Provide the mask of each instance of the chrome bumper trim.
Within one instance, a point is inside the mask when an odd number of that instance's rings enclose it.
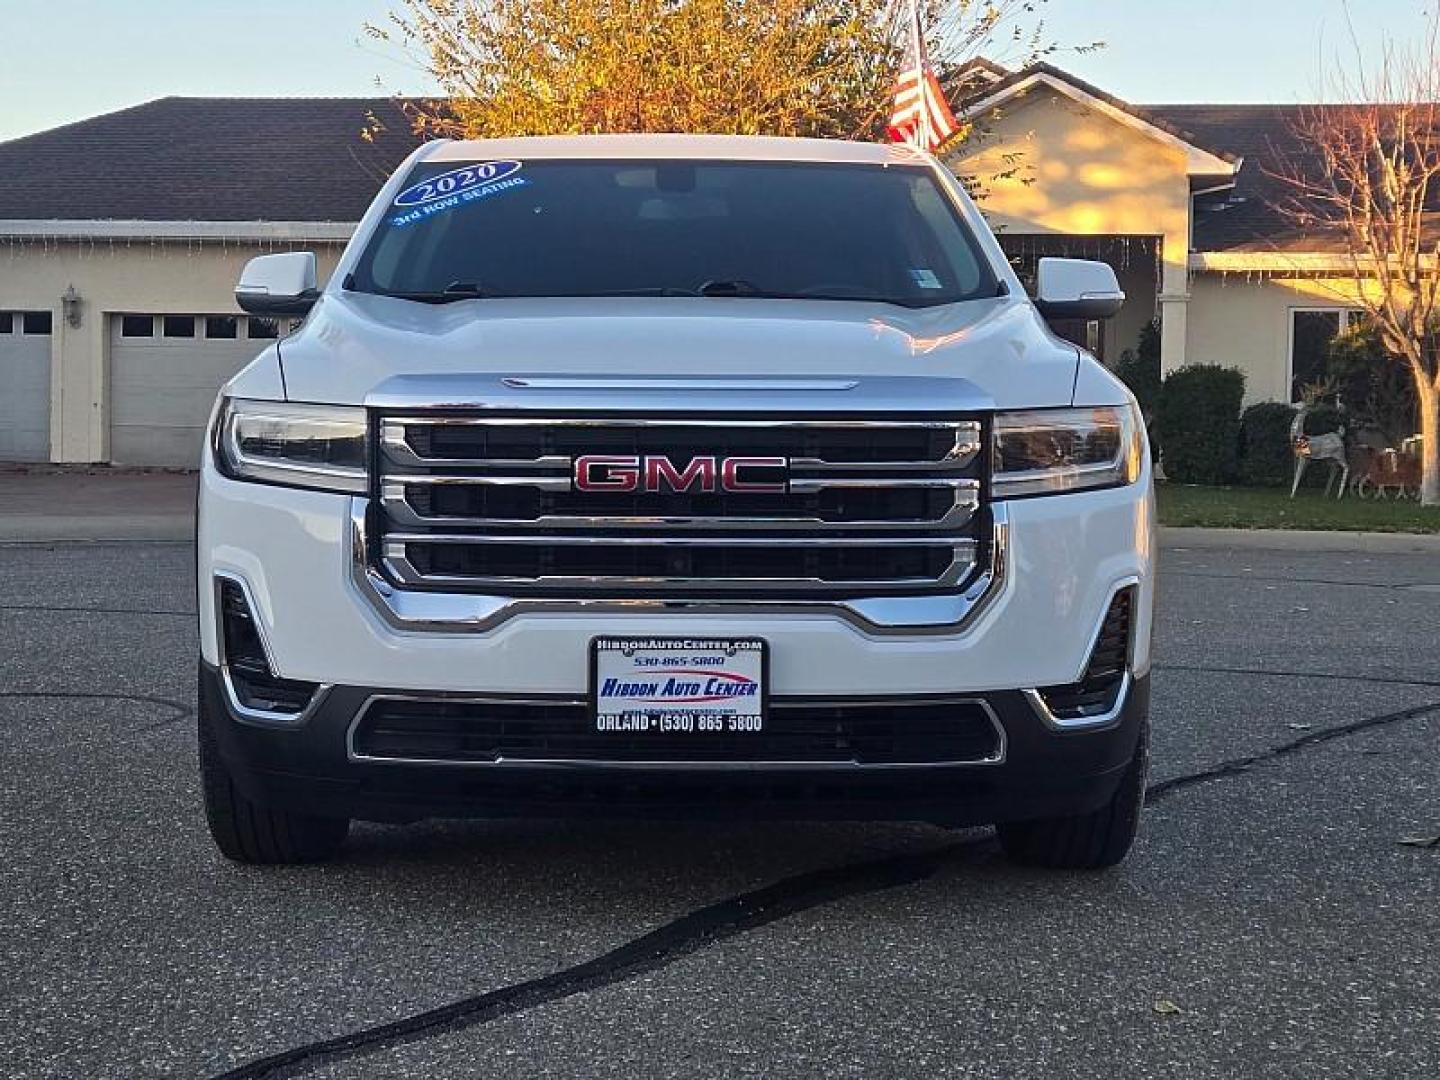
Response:
[[[370,504],[368,499],[351,497],[348,564],[355,589],[392,630],[416,633],[488,633],[521,614],[724,614],[840,617],[863,633],[880,636],[955,635],[974,623],[1003,590],[1008,575],[1009,527],[1004,504],[996,503],[989,506],[993,521],[990,565],[961,591],[913,596],[882,596],[854,599],[781,600],[708,598],[698,599],[638,597],[614,598],[553,598],[435,592],[398,588],[377,571],[366,545],[365,521]]]
[[[330,684],[319,684],[304,709],[294,713],[252,708],[243,704],[236,688],[225,651],[226,640],[220,584],[222,580],[235,584],[241,591],[250,612],[267,666],[271,673],[278,675],[271,646],[255,600],[247,581],[240,575],[231,571],[218,570],[213,573],[212,587],[214,592],[213,611],[216,623],[216,645],[219,661],[219,670],[228,708],[236,720],[259,725],[293,727],[303,725],[318,708],[332,688]]]
[[[1128,667],[1123,675],[1113,706],[1106,713],[1091,717],[1071,718],[1059,718],[1054,715],[1038,689],[1027,689],[1021,693],[1046,726],[1056,731],[1065,732],[1102,730],[1114,726],[1120,722],[1126,705],[1132,682],[1132,677]]]

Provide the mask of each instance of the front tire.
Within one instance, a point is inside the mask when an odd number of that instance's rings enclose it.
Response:
[[[1091,813],[999,824],[996,831],[1002,848],[1009,859],[1022,865],[1059,869],[1097,870],[1117,865],[1128,854],[1138,830],[1139,820],[1144,801],[1148,764],[1149,722],[1142,725],[1134,755],[1111,799]]]
[[[235,784],[220,754],[214,728],[217,719],[210,712],[202,692],[198,711],[199,759],[205,812],[210,834],[223,856],[243,864],[276,865],[313,863],[333,858],[343,845],[349,830],[349,820],[298,814],[258,804],[247,798]]]

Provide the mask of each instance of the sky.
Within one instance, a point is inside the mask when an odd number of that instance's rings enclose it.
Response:
[[[0,52],[0,141],[169,95],[206,96],[366,96],[428,90],[421,76],[396,55],[362,35],[365,23],[382,21],[392,0],[0,0],[4,47]],[[1052,62],[1132,103],[1225,102],[1297,102],[1316,98],[1322,62],[1349,50],[1343,0],[1049,0],[1043,6],[1049,39],[1066,46],[1102,39],[1107,47],[1091,54],[1061,53]],[[1385,36],[1415,37],[1425,10],[1440,0],[1349,0],[1363,50],[1372,55]]]

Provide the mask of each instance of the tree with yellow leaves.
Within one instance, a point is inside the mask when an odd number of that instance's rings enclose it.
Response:
[[[409,99],[405,105],[418,133],[431,137],[491,137],[507,135],[661,131],[872,138],[883,129],[899,55],[895,0],[404,0],[385,24],[366,27],[370,36],[407,54],[440,92],[432,99]],[[926,6],[933,58],[942,71],[999,42],[1026,50],[1028,60],[1052,48],[1041,43],[1042,26],[1020,27],[1043,0],[931,0]]]

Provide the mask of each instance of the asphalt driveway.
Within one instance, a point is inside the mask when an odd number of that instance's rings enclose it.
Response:
[[[345,860],[320,868],[240,869],[213,852],[201,821],[194,766],[192,553],[183,542],[0,545],[0,1073],[8,1077],[488,1077],[492,1076],[1433,1077],[1440,1073],[1440,848],[1403,843],[1440,835],[1440,558],[1434,555],[1168,549],[1164,560],[1151,807],[1133,857],[1113,873],[1083,876],[1014,870],[986,834],[928,827],[463,823],[356,827]]]

